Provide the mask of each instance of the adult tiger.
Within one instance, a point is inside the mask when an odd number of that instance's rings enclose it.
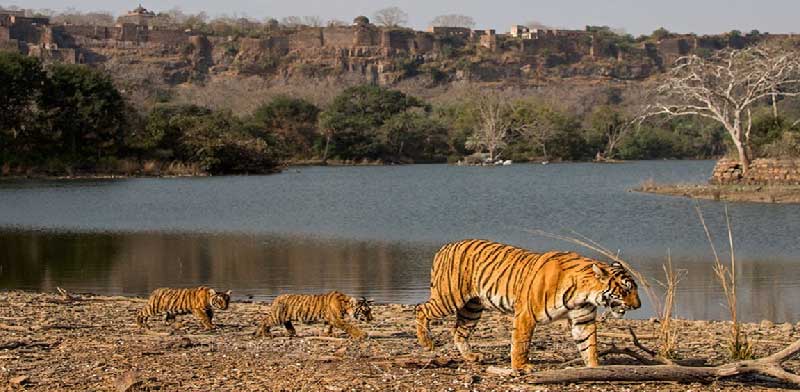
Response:
[[[429,334],[429,321],[457,313],[453,335],[455,345],[466,361],[478,361],[481,356],[471,351],[468,340],[481,316],[484,306],[491,306],[505,313],[514,313],[511,353],[512,368],[519,370],[531,370],[528,358],[529,344],[535,325],[565,318],[570,320],[574,339],[586,366],[598,366],[595,317],[598,306],[608,307],[616,317],[622,317],[627,310],[641,307],[636,284],[627,271],[617,263],[609,265],[569,252],[550,252],[539,254],[508,245],[484,240],[471,239],[444,245],[435,256],[432,268],[430,301],[416,306],[416,324],[419,343],[430,350],[434,346]]]
[[[157,288],[151,294],[146,305],[137,315],[136,322],[141,327],[147,328],[147,318],[164,312],[166,321],[172,320],[178,315],[193,313],[206,331],[215,328],[212,322],[213,316],[213,308],[224,310],[228,308],[230,300],[230,290],[220,294],[213,289],[203,286],[194,288]]]
[[[308,323],[316,321],[325,321],[328,325],[327,334],[331,334],[334,327],[340,328],[356,339],[363,339],[367,335],[356,326],[345,321],[345,316],[350,315],[353,319],[369,322],[373,319],[369,300],[365,298],[355,299],[337,291],[333,291],[326,294],[314,295],[286,294],[276,297],[272,302],[269,313],[265,316],[256,332],[256,336],[263,336],[268,334],[271,327],[282,325],[286,328],[289,336],[295,336],[296,332],[291,321],[302,321]]]

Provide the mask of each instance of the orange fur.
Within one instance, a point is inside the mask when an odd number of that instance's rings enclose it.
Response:
[[[535,325],[566,318],[571,321],[573,336],[587,366],[597,366],[596,313],[597,306],[606,306],[623,315],[625,310],[638,308],[640,304],[635,283],[627,271],[617,264],[609,265],[569,252],[534,253],[520,248],[485,240],[465,240],[444,245],[435,255],[431,277],[431,299],[416,308],[417,335],[420,344],[431,350],[434,346],[429,335],[429,321],[456,313],[456,323],[453,332],[455,345],[466,360],[473,361],[480,359],[480,355],[471,351],[468,341],[485,307],[494,307],[502,312],[514,314],[511,355],[513,369],[528,369],[528,347]]]
[[[157,288],[151,294],[146,305],[137,315],[136,322],[141,327],[147,328],[147,318],[164,312],[166,321],[172,319],[177,315],[193,313],[206,331],[215,328],[212,322],[213,316],[213,308],[224,310],[228,307],[230,300],[230,291],[223,293],[219,293],[207,287],[199,287],[195,288]]]
[[[268,334],[271,327],[284,325],[290,336],[295,336],[296,332],[291,321],[300,321],[308,323],[316,321],[325,321],[328,325],[328,334],[332,333],[333,327],[340,328],[356,339],[363,339],[367,335],[354,325],[345,321],[345,317],[349,315],[356,319],[362,319],[368,322],[372,320],[371,310],[368,302],[365,298],[355,299],[336,291],[325,294],[315,295],[281,295],[275,298],[271,304],[270,311],[263,319],[256,333],[257,336],[263,336]]]

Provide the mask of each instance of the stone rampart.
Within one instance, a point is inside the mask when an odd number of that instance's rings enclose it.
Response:
[[[800,185],[800,159],[756,159],[751,163],[750,168],[746,176],[742,174],[741,166],[737,161],[726,159],[722,159],[717,162],[709,183],[715,184],[730,185],[734,184],[743,185]]]

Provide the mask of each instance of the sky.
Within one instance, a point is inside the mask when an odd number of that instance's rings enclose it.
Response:
[[[622,29],[634,35],[648,34],[661,26],[675,32],[704,34],[726,32],[734,29],[746,32],[756,29],[762,32],[779,33],[800,32],[800,0],[548,0],[409,0],[403,1],[381,0],[285,0],[281,1],[235,0],[161,0],[155,1],[141,0],[143,6],[157,12],[177,7],[186,12],[204,11],[212,16],[224,14],[257,18],[295,16],[321,16],[324,20],[335,19],[350,21],[357,15],[372,16],[375,10],[390,6],[398,6],[409,14],[409,27],[424,30],[435,16],[443,14],[463,14],[474,18],[478,29],[495,29],[499,32],[507,32],[511,25],[535,21],[551,26],[573,29],[582,29],[587,25],[604,25]],[[62,10],[72,7],[82,11],[106,11],[118,15],[136,7],[139,0],[0,0],[2,6],[15,5],[22,8],[46,8]]]

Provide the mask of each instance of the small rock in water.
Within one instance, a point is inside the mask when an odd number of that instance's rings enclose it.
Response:
[[[762,320],[760,324],[760,328],[765,329],[770,328],[774,326],[774,323],[768,320],[764,319],[765,320]]]

